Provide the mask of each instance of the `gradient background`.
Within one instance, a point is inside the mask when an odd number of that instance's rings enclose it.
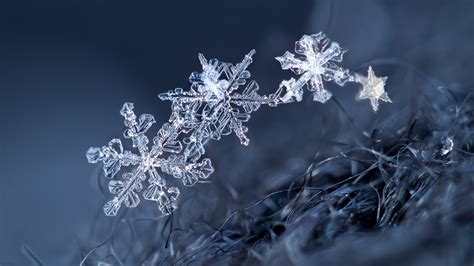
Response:
[[[381,114],[405,110],[411,101],[416,101],[419,90],[446,86],[468,91],[474,84],[474,1],[279,1],[250,0],[234,1],[85,1],[73,0],[25,1],[17,0],[0,2],[0,166],[0,265],[22,265],[30,263],[21,248],[25,245],[48,265],[76,264],[78,246],[86,243],[90,225],[96,215],[102,215],[101,206],[106,199],[97,187],[98,166],[88,164],[84,154],[88,147],[105,145],[111,138],[121,136],[123,126],[119,111],[124,101],[134,102],[138,113],[145,112],[154,114],[160,124],[169,117],[169,103],[158,101],[156,94],[178,87],[188,88],[187,78],[192,71],[199,70],[197,52],[229,62],[239,62],[245,53],[254,48],[258,51],[250,70],[260,85],[262,93],[271,93],[283,78],[291,77],[290,71],[282,71],[274,57],[293,50],[294,42],[303,35],[322,31],[348,49],[343,65],[364,74],[370,62],[378,75],[389,76],[388,92],[395,104],[382,104],[379,115],[373,115],[368,102],[354,102],[357,87],[349,85],[343,88],[328,86],[360,127],[370,131],[370,123]],[[339,107],[332,101],[325,105],[315,103],[308,96],[304,102],[273,109],[264,107],[254,114],[249,125],[250,148],[240,147],[235,136],[230,136],[218,143],[210,143],[208,150],[217,170],[213,182],[226,179],[243,196],[237,201],[241,206],[254,201],[261,190],[269,190],[288,180],[291,175],[304,171],[313,156],[328,140],[351,141],[352,124],[339,115]],[[251,183],[254,191],[244,190]]]

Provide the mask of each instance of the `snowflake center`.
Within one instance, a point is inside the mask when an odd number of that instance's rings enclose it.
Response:
[[[150,157],[150,154],[148,154],[144,156],[143,165],[144,166],[148,169],[152,167],[154,163],[154,159]]]
[[[315,74],[319,75],[324,73],[324,68],[322,66],[321,62],[317,61],[319,60],[314,60],[313,62],[312,60],[311,67],[311,71],[314,75]]]

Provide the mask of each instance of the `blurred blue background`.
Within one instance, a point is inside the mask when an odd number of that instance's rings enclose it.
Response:
[[[102,215],[101,208],[105,198],[97,187],[98,166],[87,164],[84,153],[89,146],[101,146],[114,137],[120,137],[123,129],[119,111],[124,101],[135,102],[137,112],[153,113],[160,124],[169,117],[169,103],[158,101],[156,94],[177,87],[188,88],[188,74],[199,69],[197,52],[229,62],[239,62],[245,53],[254,48],[258,51],[250,70],[260,85],[262,93],[273,93],[281,80],[292,75],[287,71],[281,71],[278,62],[272,58],[293,49],[294,42],[303,35],[322,31],[349,50],[342,65],[365,74],[368,64],[373,64],[377,75],[389,76],[387,91],[395,104],[382,104],[380,112],[391,113],[402,109],[415,99],[419,86],[449,86],[469,91],[474,85],[474,1],[368,1],[265,1],[261,0],[223,1],[70,1],[17,1],[0,2],[0,204],[0,265],[23,265],[31,262],[21,249],[25,245],[48,265],[63,265],[78,259],[74,255],[87,238],[90,226],[96,215]],[[333,102],[323,105],[313,102],[308,101],[275,109],[262,108],[249,123],[251,144],[249,148],[240,147],[235,136],[229,136],[221,144],[209,143],[209,153],[217,169],[214,180],[226,179],[242,194],[249,194],[241,203],[252,202],[260,190],[271,189],[288,180],[289,176],[305,170],[316,150],[327,140],[350,138],[351,125],[344,118],[328,119],[340,110]],[[378,118],[370,109],[368,102],[354,102],[357,87],[348,86],[344,88],[331,87],[337,98],[362,128],[370,129],[370,122]],[[246,184],[254,184],[255,191],[244,191]]]

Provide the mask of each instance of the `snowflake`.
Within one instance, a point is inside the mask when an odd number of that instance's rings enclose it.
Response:
[[[295,52],[303,57],[295,57],[294,54],[287,51],[284,55],[276,58],[281,64],[283,70],[291,69],[296,74],[301,75],[297,82],[293,79],[281,81],[280,87],[286,88],[287,93],[282,99],[285,103],[294,101],[293,98],[300,102],[303,93],[302,89],[303,85],[307,85],[308,90],[313,92],[313,100],[324,103],[332,97],[332,93],[324,88],[323,81],[335,81],[338,85],[342,86],[348,81],[353,81],[353,78],[349,71],[336,65],[335,62],[342,62],[343,54],[347,51],[341,48],[338,43],[332,42],[321,32],[312,36],[305,35],[295,43]]]
[[[359,92],[358,99],[369,99],[373,109],[376,112],[378,109],[379,104],[378,101],[381,100],[387,102],[391,102],[391,100],[388,96],[384,89],[387,77],[377,77],[374,72],[371,66],[369,66],[368,71],[368,76],[366,77],[357,74],[357,80],[361,83],[363,87],[361,91]]]
[[[245,133],[249,130],[244,124],[251,118],[251,113],[258,110],[262,104],[274,106],[279,103],[278,95],[262,96],[257,93],[259,86],[255,81],[246,82],[251,76],[247,68],[252,62],[252,56],[256,52],[252,49],[244,58],[242,62],[235,65],[228,63],[220,62],[216,59],[207,60],[201,53],[198,58],[202,66],[203,72],[193,72],[189,78],[191,85],[190,91],[184,91],[180,88],[159,95],[159,99],[172,101],[173,117],[182,117],[184,130],[191,133],[183,141],[186,145],[184,153],[185,158],[194,161],[200,158],[205,152],[204,145],[211,139],[218,140],[224,135],[235,134],[243,145],[249,145],[249,140]],[[240,93],[236,91],[242,86],[246,88]]]
[[[182,129],[182,119],[178,118],[171,120],[163,125],[158,134],[153,140],[153,145],[148,149],[149,139],[145,134],[156,121],[151,114],[142,114],[138,119],[133,110],[135,106],[131,103],[125,103],[120,113],[125,118],[124,123],[127,128],[124,133],[124,138],[132,140],[132,147],[138,149],[138,154],[125,150],[120,139],[113,139],[105,146],[100,148],[90,147],[86,154],[89,163],[96,163],[100,161],[103,163],[103,170],[106,177],[112,178],[108,185],[110,192],[116,196],[104,205],[104,213],[109,216],[115,216],[122,205],[132,208],[137,206],[140,202],[139,192],[143,189],[143,182],[148,178],[149,187],[143,192],[143,199],[157,202],[159,209],[164,215],[168,215],[176,209],[176,201],[180,193],[178,187],[167,187],[166,181],[159,175],[158,168],[162,172],[180,179],[186,185],[192,185],[200,179],[206,179],[214,170],[209,159],[204,159],[200,162],[189,163],[185,161],[183,155],[176,155],[182,151],[182,143],[177,139]],[[125,172],[120,180],[114,179],[122,168],[131,166],[133,170]],[[166,158],[161,158],[165,152],[172,154]]]
[[[151,143],[146,133],[156,121],[151,114],[135,115],[133,103],[125,103],[120,112],[123,117],[126,128],[124,138],[131,140],[133,148],[138,149],[137,153],[125,150],[120,139],[114,138],[105,146],[98,148],[91,147],[86,154],[89,163],[102,162],[105,176],[112,179],[108,185],[110,192],[116,196],[104,205],[105,215],[114,216],[123,204],[128,207],[136,207],[140,202],[139,192],[143,190],[143,183],[148,180],[148,186],[142,193],[144,199],[157,202],[159,210],[167,216],[177,208],[176,202],[180,194],[179,187],[168,187],[164,176],[171,176],[180,180],[186,186],[192,186],[201,180],[206,179],[214,172],[211,159],[201,157],[205,154],[205,144],[211,140],[220,140],[222,136],[234,133],[243,145],[248,145],[250,140],[246,135],[248,128],[244,125],[250,118],[252,113],[256,111],[263,105],[274,106],[303,100],[303,85],[313,92],[313,100],[324,103],[333,95],[323,87],[323,81],[333,81],[342,87],[348,81],[363,83],[363,89],[359,95],[360,99],[370,99],[375,111],[378,106],[378,100],[390,101],[384,90],[385,78],[377,78],[370,66],[367,78],[359,75],[352,75],[349,71],[336,65],[342,58],[345,51],[335,42],[331,42],[322,32],[311,36],[305,35],[296,43],[295,51],[300,57],[288,52],[276,58],[281,64],[283,69],[291,69],[294,73],[302,75],[297,79],[283,80],[275,93],[267,95],[258,95],[259,85],[254,81],[248,81],[251,75],[247,69],[252,62],[255,51],[250,51],[241,62],[234,65],[214,59],[208,60],[200,53],[199,60],[202,66],[202,72],[192,72],[189,78],[191,85],[188,91],[178,88],[159,95],[159,99],[171,101],[172,112],[167,123],[164,123]],[[130,168],[119,178],[115,178],[123,168]]]

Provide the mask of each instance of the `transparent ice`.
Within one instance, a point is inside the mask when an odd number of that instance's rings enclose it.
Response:
[[[193,161],[197,160],[205,153],[204,146],[210,139],[218,140],[224,135],[235,134],[243,145],[249,145],[249,140],[245,133],[249,130],[243,123],[248,122],[251,113],[258,110],[261,105],[275,105],[279,103],[278,95],[262,96],[258,94],[259,86],[254,80],[247,82],[251,75],[247,68],[252,62],[252,57],[256,51],[251,50],[241,62],[235,65],[228,63],[220,62],[216,59],[207,60],[201,53],[199,59],[202,66],[202,72],[193,72],[188,79],[192,86],[188,92],[180,88],[159,95],[159,99],[172,101],[172,117],[181,117],[183,121],[183,128],[191,134],[182,140],[186,146],[184,150],[184,158]]]
[[[281,56],[276,58],[281,64],[282,69],[287,70],[289,69],[296,74],[301,75],[298,80],[291,79],[282,81],[279,87],[284,87],[288,92],[287,97],[284,97],[283,102],[290,102],[294,100],[300,101],[303,93],[302,87],[306,84],[309,91],[313,92],[313,100],[324,103],[332,97],[332,93],[325,89],[322,81],[333,81],[341,87],[348,81],[354,81],[352,76],[347,69],[339,67],[336,63],[341,62],[344,54],[347,50],[341,48],[338,43],[331,41],[321,32],[313,35],[304,35],[300,40],[295,43],[295,51],[297,55],[287,51]]]
[[[376,112],[378,105],[374,100],[389,100],[384,90],[385,78],[377,78],[370,67],[367,78],[358,74],[351,74],[349,70],[339,67],[336,63],[341,62],[345,51],[335,42],[331,42],[322,32],[311,36],[305,35],[296,43],[295,50],[299,57],[287,51],[283,56],[275,58],[281,63],[283,69],[290,69],[301,77],[283,80],[275,93],[267,95],[260,95],[258,83],[250,79],[251,75],[247,68],[252,62],[255,50],[250,51],[239,64],[221,62],[216,59],[207,59],[200,53],[198,57],[203,71],[191,73],[189,80],[191,84],[189,90],[178,88],[159,95],[159,99],[171,102],[171,114],[167,122],[163,124],[151,141],[146,134],[155,122],[155,118],[149,114],[135,115],[133,103],[125,103],[119,113],[123,116],[126,128],[123,137],[131,140],[131,148],[136,151],[125,150],[120,139],[114,138],[104,147],[91,147],[86,154],[89,163],[102,163],[105,176],[111,179],[108,188],[115,197],[104,205],[104,213],[109,216],[115,216],[122,205],[132,208],[140,204],[140,191],[145,200],[157,202],[157,206],[163,215],[170,215],[177,207],[176,202],[180,194],[179,188],[167,184],[168,176],[180,180],[186,186],[191,186],[202,180],[207,179],[214,171],[211,160],[203,157],[206,143],[211,140],[220,140],[222,136],[235,134],[241,144],[248,145],[250,140],[246,135],[248,128],[244,125],[251,118],[251,113],[256,111],[263,105],[274,107],[283,104],[302,101],[304,84],[313,92],[313,100],[324,103],[333,96],[324,86],[323,81],[333,81],[342,87],[348,81],[361,83],[364,87],[358,98],[369,97]]]
[[[128,207],[136,207],[140,202],[139,192],[143,190],[143,182],[148,179],[148,186],[143,193],[143,199],[157,202],[159,210],[166,216],[176,209],[176,201],[180,193],[178,187],[168,187],[164,178],[160,175],[158,170],[181,180],[186,185],[192,185],[200,179],[206,179],[214,170],[208,158],[198,162],[187,162],[182,155],[175,155],[182,151],[182,144],[177,138],[182,130],[182,119],[177,118],[165,123],[153,139],[151,147],[149,149],[149,139],[145,134],[156,121],[151,114],[142,114],[137,118],[133,110],[135,106],[131,103],[125,103],[120,113],[124,118],[124,123],[127,128],[123,134],[125,139],[131,139],[133,148],[139,150],[136,154],[124,149],[121,140],[117,138],[111,140],[107,145],[100,148],[91,147],[86,154],[88,161],[92,163],[102,162],[105,176],[111,178],[108,188],[115,197],[104,205],[104,211],[107,216],[115,216],[123,203]],[[133,168],[122,174],[121,178],[117,178],[117,174],[124,167]],[[169,154],[166,158],[165,154]]]

